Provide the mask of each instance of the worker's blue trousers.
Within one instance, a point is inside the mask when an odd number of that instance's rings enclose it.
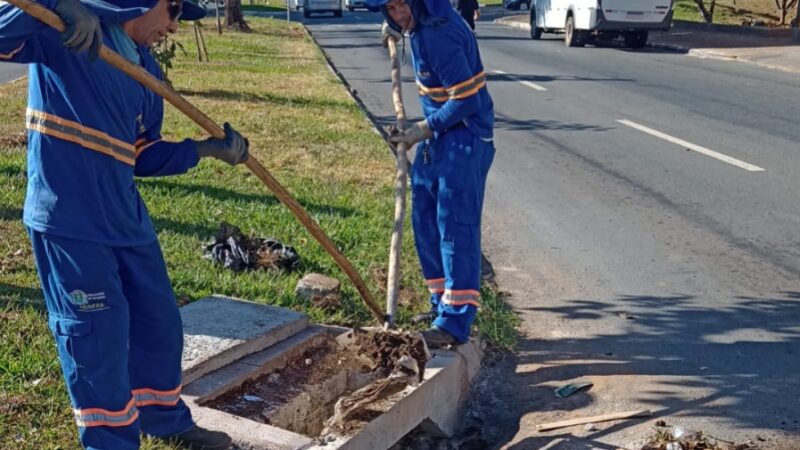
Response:
[[[140,431],[153,436],[169,436],[186,431],[194,426],[188,407],[181,401],[181,356],[183,340],[181,319],[158,242],[136,247],[113,247],[61,237],[29,230],[37,267],[49,314],[49,325],[55,339],[64,377],[73,407],[82,445],[90,450],[126,450],[139,448]]]
[[[486,179],[495,154],[494,143],[481,140],[465,128],[461,127],[438,135],[433,139],[419,143],[412,171],[412,195],[413,199],[412,220],[416,246],[424,276],[431,295],[431,305],[437,316],[433,325],[448,332],[460,342],[467,342],[471,325],[476,315],[480,297],[481,249],[480,226]]]

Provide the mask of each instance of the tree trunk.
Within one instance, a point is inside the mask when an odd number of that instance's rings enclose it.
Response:
[[[780,21],[780,25],[782,26],[786,24],[786,20],[790,9],[795,6],[798,0],[774,0],[779,13]]]
[[[713,22],[713,15],[715,7],[716,0],[712,0],[708,9],[706,7],[703,0],[694,0],[694,1],[698,8],[704,21],[709,24]]]
[[[226,0],[225,7],[225,12],[226,26],[229,28],[233,28],[242,32],[251,32],[250,28],[244,20],[241,5],[241,0]]]

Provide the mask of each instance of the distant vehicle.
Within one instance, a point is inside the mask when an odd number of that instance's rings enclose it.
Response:
[[[530,10],[531,39],[539,40],[543,32],[563,32],[566,45],[570,47],[581,47],[591,40],[602,41],[623,37],[626,46],[632,48],[643,48],[646,44],[649,31],[668,31],[671,25],[673,14],[673,0],[533,0]]]
[[[526,9],[530,10],[531,2],[533,0],[504,0],[503,8],[511,10],[520,10],[521,6],[525,5]]]
[[[359,8],[368,9],[365,0],[345,0],[345,5],[348,10],[348,11],[352,12],[357,8]]]
[[[332,13],[336,17],[342,17],[342,13],[343,13],[341,0],[302,0],[303,10],[303,14],[306,19],[313,13]]]
[[[288,8],[292,9],[296,11],[299,11],[302,5],[302,0],[286,0],[288,5]]]

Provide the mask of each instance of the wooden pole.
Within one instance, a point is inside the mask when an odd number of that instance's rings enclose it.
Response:
[[[354,284],[359,293],[379,323],[385,320],[384,314],[374,300],[370,291],[354,267],[313,219],[291,195],[267,170],[262,164],[251,155],[244,163],[275,195],[280,201],[285,204],[301,223],[333,258]],[[100,50],[100,58],[136,80],[168,101],[214,137],[225,138],[224,130],[211,119],[172,89],[169,85],[156,78],[140,66],[135,65],[103,45]],[[64,22],[54,13],[31,0],[8,0],[8,2],[41,21],[60,31],[64,31]]]
[[[608,421],[642,417],[649,417],[653,414],[648,410],[639,410],[637,411],[631,411],[616,413],[612,413],[595,416],[565,420],[556,422],[542,424],[536,425],[536,430],[540,432],[571,426]]]
[[[395,181],[395,198],[394,225],[391,237],[390,255],[387,280],[387,319],[384,324],[385,328],[393,327],[396,315],[401,275],[400,271],[401,259],[402,235],[405,219],[408,163],[407,155],[408,147],[407,143],[398,143],[396,150],[397,171]],[[398,128],[405,127],[406,116],[402,96],[402,84],[400,59],[397,53],[396,39],[390,37],[387,42],[391,63],[392,95]]]

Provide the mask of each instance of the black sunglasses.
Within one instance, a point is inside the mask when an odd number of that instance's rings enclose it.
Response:
[[[168,5],[168,10],[169,16],[172,21],[177,21],[181,16],[182,12],[182,8],[183,0],[169,0]]]

